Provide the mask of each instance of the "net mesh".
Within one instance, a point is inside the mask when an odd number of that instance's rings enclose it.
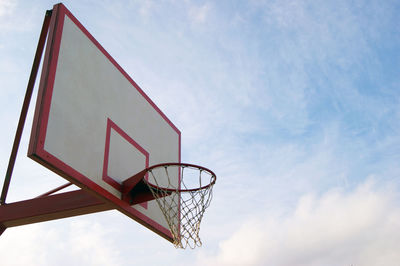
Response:
[[[184,165],[163,165],[149,170],[145,179],[145,182],[153,195],[167,222],[174,239],[173,245],[177,248],[185,248],[187,247],[194,248],[202,245],[199,235],[201,220],[206,209],[210,204],[212,197],[212,191],[216,177],[212,172],[200,167]]]

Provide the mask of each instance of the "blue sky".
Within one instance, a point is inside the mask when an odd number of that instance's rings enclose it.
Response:
[[[203,165],[215,171],[218,177],[213,201],[202,222],[201,236],[204,246],[195,250],[176,250],[171,244],[115,211],[8,229],[0,238],[0,253],[5,265],[127,265],[147,263],[154,266],[164,262],[169,265],[261,265],[396,265],[400,259],[398,244],[400,240],[400,166],[400,52],[399,3],[394,1],[187,1],[64,1],[65,5],[157,104],[182,132],[182,161]],[[19,114],[45,10],[52,8],[53,2],[0,0],[0,117],[3,128],[0,134],[0,168],[5,172]],[[32,103],[9,195],[9,202],[32,197],[66,182],[26,157],[33,107]]]

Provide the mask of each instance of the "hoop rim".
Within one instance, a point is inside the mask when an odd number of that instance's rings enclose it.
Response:
[[[143,178],[144,182],[156,189],[163,190],[169,192],[191,192],[200,190],[208,188],[214,185],[216,181],[216,177],[215,173],[211,170],[205,167],[193,164],[185,163],[179,163],[173,162],[175,163],[164,163],[153,165],[147,168],[143,171],[145,173],[144,176],[151,171],[156,168],[174,166],[185,167],[196,168],[200,170],[201,172],[203,171],[208,173],[211,177],[211,182],[207,185],[201,187],[190,189],[174,189],[162,187],[149,182]]]

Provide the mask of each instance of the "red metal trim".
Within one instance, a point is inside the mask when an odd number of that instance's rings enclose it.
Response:
[[[39,126],[41,122],[41,115],[43,111],[41,107],[44,100],[44,96],[46,92],[47,82],[50,68],[50,64],[52,55],[51,51],[52,51],[51,47],[53,46],[57,20],[59,11],[58,13],[59,8],[56,4],[53,8],[52,15],[48,32],[48,36],[44,58],[42,65],[42,68],[38,92],[32,126],[30,140],[28,150],[28,157],[37,152],[36,151],[37,147],[41,147],[38,143],[39,139],[40,130]]]
[[[114,209],[112,205],[83,190],[77,190],[75,191],[61,193],[49,196],[16,202],[0,206],[0,223],[5,227],[11,227],[58,219]]]
[[[147,168],[127,179],[123,182],[121,192],[124,194],[128,193],[143,179],[147,171]]]
[[[131,177],[128,183],[130,184],[125,187],[123,187],[126,192],[122,194],[122,200],[126,202],[131,205],[140,204],[144,202],[147,202],[155,199],[154,195],[153,194],[148,187],[144,182],[143,174],[140,174],[144,172],[142,170],[140,173],[136,175],[132,178]],[[164,193],[158,193],[157,197],[159,198],[171,195],[174,191],[170,192],[168,191],[167,193],[163,192]],[[132,186],[132,184],[137,181],[138,181],[133,187]],[[128,187],[132,187],[129,191]]]
[[[23,130],[33,91],[35,82],[37,75],[45,43],[52,11],[47,11],[45,15],[36,51],[28,83],[24,100],[22,108],[14,141],[4,182],[2,192],[0,199],[0,204],[5,204],[6,199],[16,159]]]
[[[149,201],[155,198],[151,194],[150,190],[146,189],[146,186],[149,185],[153,188],[172,193],[175,192],[191,192],[207,188],[215,184],[216,180],[216,176],[214,172],[204,167],[192,164],[182,163],[163,163],[161,164],[154,165],[143,170],[131,177],[124,181],[122,185],[122,200],[123,200],[129,203],[135,202],[136,194],[140,194],[139,198],[148,198]],[[201,171],[208,172],[211,177],[211,183],[197,188],[189,189],[181,189],[181,171],[178,172],[179,178],[179,183],[177,189],[173,189],[161,187],[155,185],[145,180],[145,176],[153,169],[163,167],[167,167],[169,166],[173,166],[193,168],[199,169]],[[133,192],[137,187],[140,187],[139,191]],[[143,183],[146,181],[147,185]]]
[[[216,180],[216,176],[214,172],[204,167],[197,165],[185,163],[164,163],[160,164],[154,165],[144,170],[146,173],[156,168],[163,167],[174,166],[178,166],[184,168],[184,167],[193,168],[199,169],[201,171],[208,172],[211,176],[211,183],[197,188],[189,189],[181,189],[180,185],[179,183],[179,188],[178,190],[161,187],[158,186],[149,182],[146,183],[156,189],[160,189],[164,191],[175,192],[175,191],[182,192],[191,192],[204,189],[211,186],[215,184]],[[180,174],[181,170],[179,173]]]
[[[60,49],[62,31],[64,22],[64,16],[62,12],[63,4],[58,4],[53,6],[53,15],[51,20],[46,49],[45,57],[43,61],[43,65],[35,111],[34,121],[33,121],[31,137],[28,153],[28,156],[32,158],[43,150],[44,150],[44,146],[51,99],[57,66],[59,47]]]
[[[67,187],[73,185],[72,183],[67,183],[63,185],[56,188],[45,193],[41,195],[36,197],[36,198],[40,198],[45,197],[50,195]]]
[[[141,182],[144,178],[146,174],[146,168],[138,173],[124,181],[122,185],[121,191],[122,195],[122,200],[132,205],[134,201],[132,195],[131,191]],[[142,196],[146,196],[145,197],[149,196],[149,200],[154,199],[154,198],[149,190],[145,191],[141,191]]]

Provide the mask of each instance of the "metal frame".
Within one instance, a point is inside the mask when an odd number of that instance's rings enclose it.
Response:
[[[6,199],[12,175],[18,151],[21,138],[29,107],[30,102],[32,97],[33,90],[37,75],[42,55],[51,18],[52,10],[47,10],[45,16],[41,32],[32,67],[22,108],[12,149],[6,174],[4,182],[1,196],[0,201],[0,205],[6,204]]]
[[[12,203],[0,206],[0,222],[5,228],[29,224],[46,221],[70,217],[80,215],[104,211],[114,209],[108,204],[83,190],[79,189],[74,191],[56,194]]]
[[[137,185],[142,180],[136,176],[123,184],[122,190],[127,190],[123,195],[127,200],[117,199],[120,203],[115,203],[116,199],[103,197],[99,196],[95,191],[86,190],[86,185],[78,182],[73,182],[84,189],[76,190],[57,194],[53,194],[73,184],[68,183],[51,190],[35,198],[11,203],[6,203],[7,196],[18,151],[34,87],[46,41],[47,34],[51,34],[58,15],[60,6],[64,8],[61,3],[54,6],[53,10],[48,10],[45,15],[36,51],[19,120],[10,157],[8,166],[0,198],[0,235],[9,227],[17,226],[58,219],[104,211],[113,209],[117,209],[160,235],[169,241],[173,242],[173,238],[170,232],[166,229],[154,226],[157,223],[149,219],[145,220],[138,214],[132,212],[129,202],[132,204],[138,204],[149,201],[155,197],[147,190],[142,191],[140,185],[136,189],[137,195],[132,198],[127,192],[134,190],[134,185]],[[175,130],[179,135],[179,146],[180,144],[180,132],[151,101],[120,67],[117,65],[118,68],[124,75],[146,99]],[[49,167],[50,169],[71,181],[66,174],[59,170]],[[33,147],[30,142],[28,153],[32,151]],[[53,41],[51,38],[47,40],[51,45]],[[44,161],[36,160],[40,163],[46,165]],[[180,160],[180,146],[179,148],[179,162]],[[109,55],[109,59],[113,60]]]
[[[71,185],[73,183],[68,183],[45,193],[35,198],[7,204],[6,200],[17,155],[33,91],[48,32],[53,10],[48,10],[45,15],[37,47],[31,71],[21,112],[7,169],[0,199],[0,235],[9,227],[17,226],[63,218],[80,215],[104,211],[114,209],[113,206],[89,192],[80,189],[73,191],[51,195],[54,193]]]

